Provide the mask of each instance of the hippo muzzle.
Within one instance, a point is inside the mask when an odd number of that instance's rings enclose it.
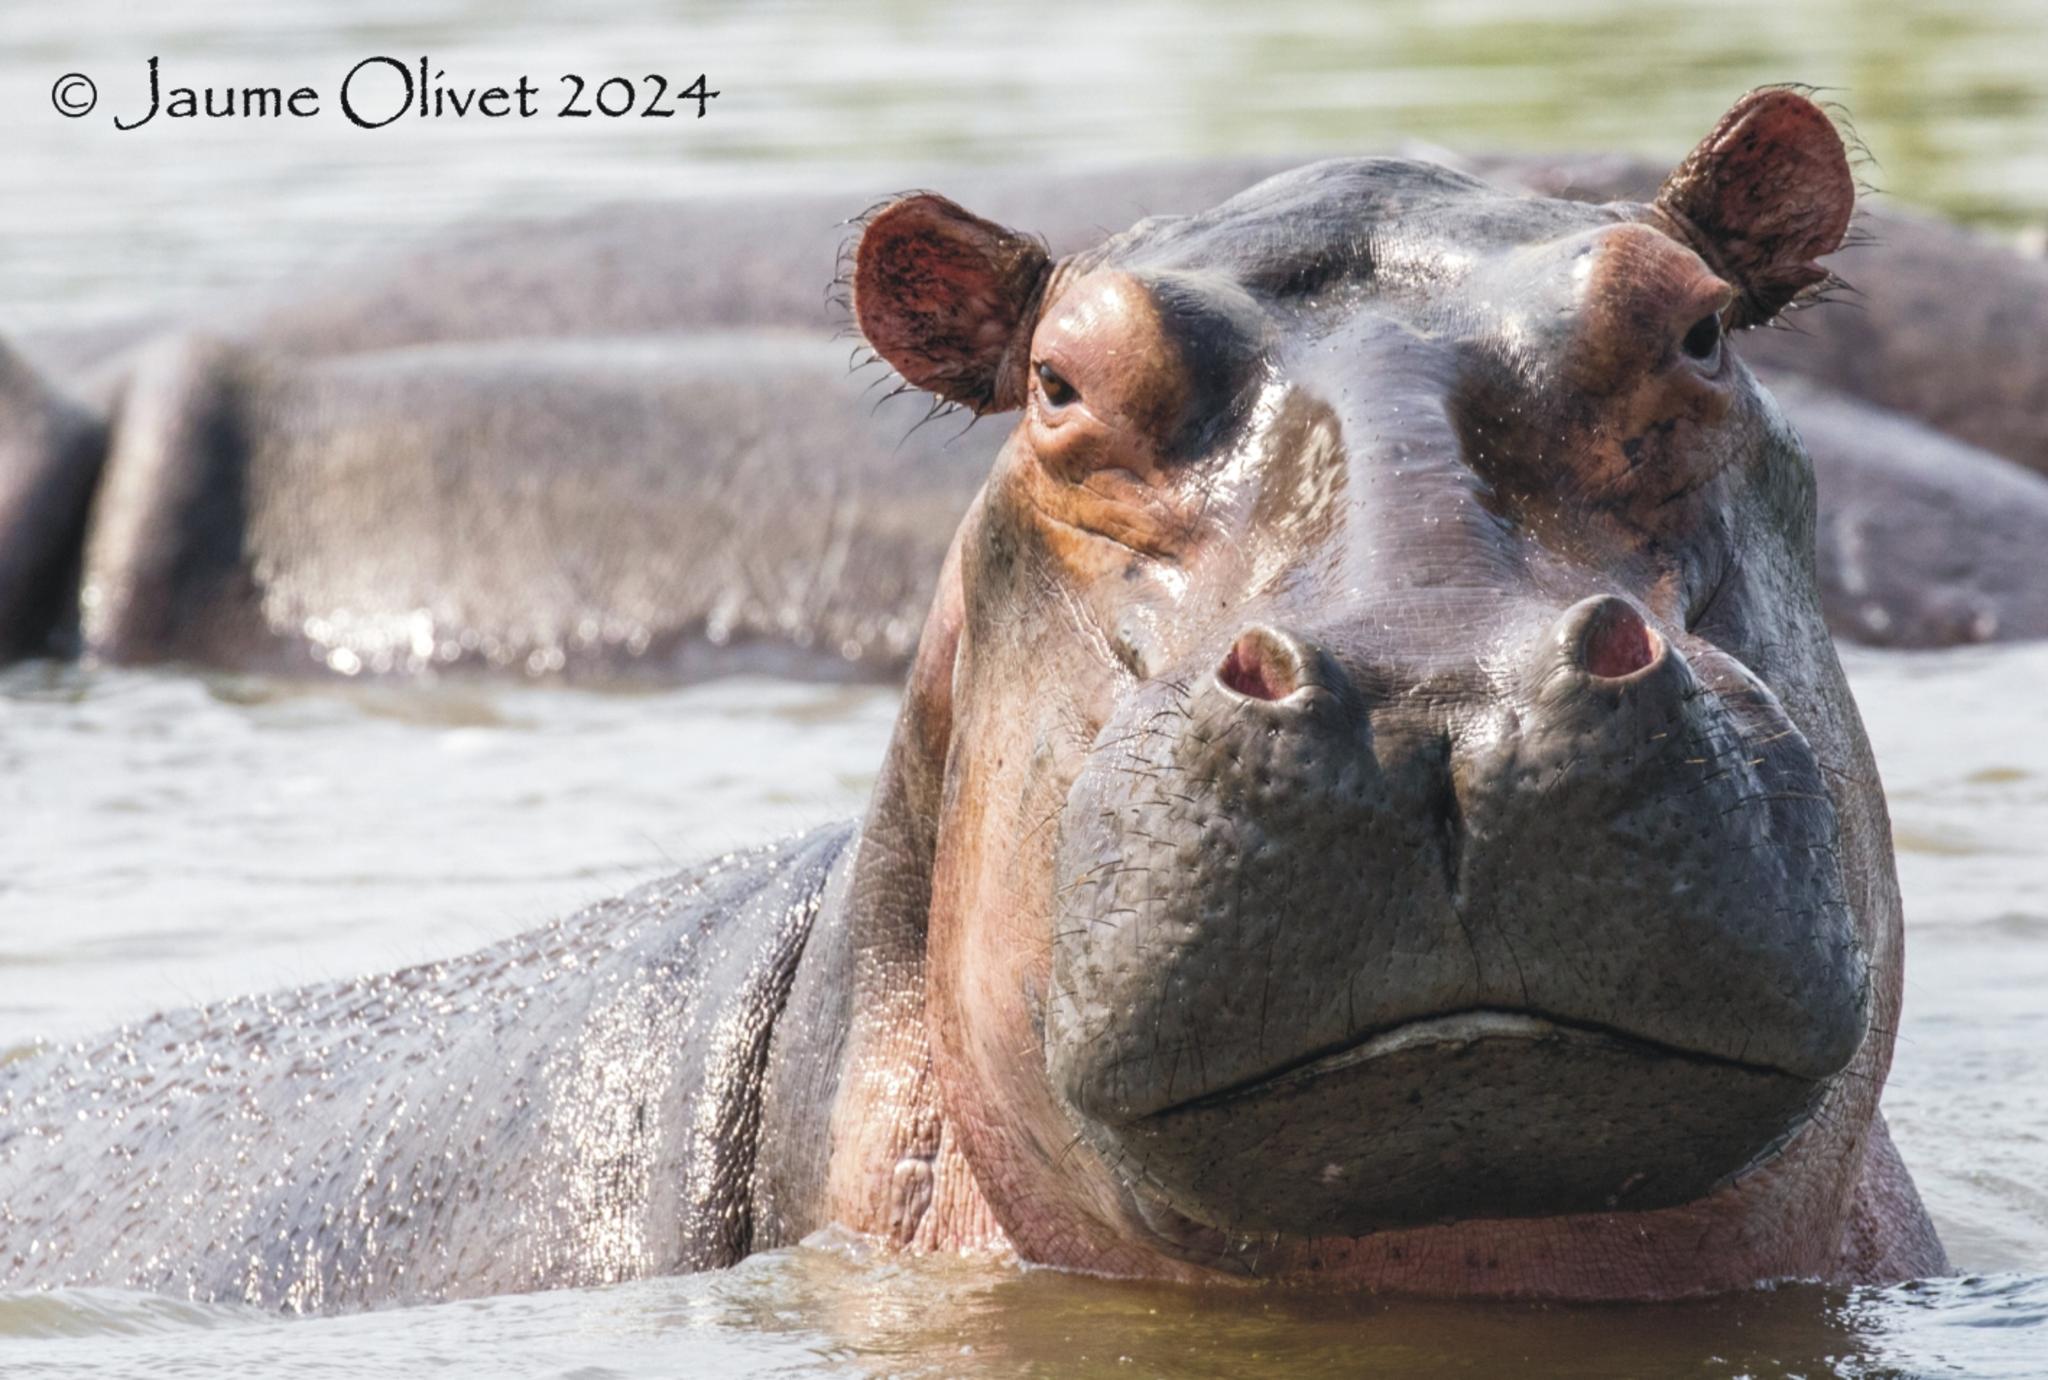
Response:
[[[1597,595],[1517,619],[1534,630],[1482,664],[1402,669],[1353,622],[1309,635],[1254,624],[1200,672],[1159,678],[1102,729],[1060,821],[1052,978],[1044,1019],[1047,1068],[1086,1138],[1118,1166],[1145,1208],[1232,1233],[1348,1235],[1449,1220],[1656,1207],[1697,1199],[1789,1140],[1861,1046],[1869,1021],[1868,969],[1836,857],[1839,829],[1815,754],[1765,686],[1722,651],[1696,643],[1689,654],[1620,596]]]

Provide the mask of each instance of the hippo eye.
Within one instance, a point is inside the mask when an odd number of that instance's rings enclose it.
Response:
[[[1703,317],[1691,326],[1682,340],[1682,348],[1685,354],[1695,360],[1705,362],[1714,358],[1721,340],[1721,326],[1718,314]]]
[[[1063,408],[1078,399],[1078,392],[1067,380],[1045,363],[1041,362],[1035,366],[1037,378],[1043,395],[1048,405],[1054,408]]]

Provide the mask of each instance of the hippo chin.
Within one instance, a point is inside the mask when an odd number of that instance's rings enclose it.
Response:
[[[1765,90],[1742,100],[1647,204],[1532,200],[1414,161],[1331,161],[1270,179],[1201,216],[1153,220],[1069,258],[931,194],[897,200],[867,220],[851,270],[855,312],[867,340],[910,383],[976,412],[1022,412],[950,552],[866,822],[665,884],[469,960],[180,1017],[0,1067],[0,1282],[110,1282],[315,1306],[576,1283],[724,1263],[834,1223],[912,1248],[1005,1247],[1049,1265],[1180,1281],[1252,1276],[1462,1296],[1668,1297],[1791,1277],[1884,1282],[1945,1269],[1943,1253],[1877,1111],[1900,1011],[1900,917],[1883,798],[1815,591],[1813,472],[1797,438],[1726,338],[1801,299],[1849,225],[1854,188],[1837,133],[1803,97]],[[206,1212],[145,1211],[183,1192]]]

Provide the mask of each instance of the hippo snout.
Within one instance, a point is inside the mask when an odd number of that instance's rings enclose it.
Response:
[[[1868,973],[1836,858],[1838,826],[1813,753],[1769,692],[1721,651],[1685,647],[1627,598],[1601,594],[1521,619],[1525,631],[1471,664],[1402,662],[1350,632],[1296,633],[1278,619],[1247,623],[1191,672],[1146,685],[1102,731],[1062,816],[1052,982],[1045,1029],[1047,1065],[1082,1132],[1120,1164],[1135,1195],[1220,1230],[1356,1233],[1449,1219],[1667,1205],[1698,1197],[1786,1142],[1861,1045],[1868,1026]]]

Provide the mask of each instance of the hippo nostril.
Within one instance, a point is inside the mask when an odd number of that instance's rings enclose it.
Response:
[[[1297,689],[1301,679],[1299,657],[1268,629],[1255,627],[1245,631],[1235,642],[1216,672],[1219,682],[1239,695],[1263,701],[1278,701]]]
[[[1579,660],[1586,671],[1597,678],[1616,679],[1631,676],[1655,664],[1663,654],[1664,641],[1644,620],[1632,605],[1620,598],[1608,598],[1600,601],[1587,620],[1579,642]]]

